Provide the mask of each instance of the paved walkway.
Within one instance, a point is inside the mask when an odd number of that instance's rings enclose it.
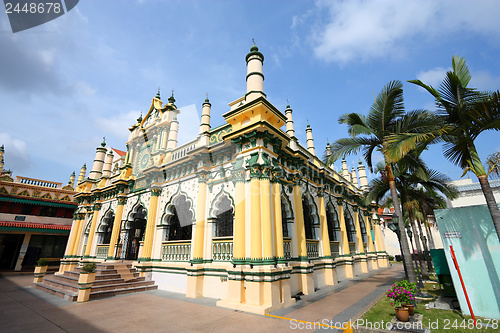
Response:
[[[389,269],[368,273],[351,280],[344,281],[335,286],[322,288],[313,295],[304,296],[293,306],[271,313],[275,316],[299,320],[292,323],[288,320],[273,317],[256,315],[215,307],[216,300],[207,298],[189,299],[180,294],[157,290],[125,295],[82,303],[70,302],[38,290],[32,287],[33,275],[8,275],[4,274],[0,276],[0,331],[5,332],[150,332],[246,332],[250,331],[269,332],[295,331],[300,327],[308,327],[301,321],[316,322],[328,321],[343,322],[356,317],[378,299],[395,279],[401,278],[403,269],[401,265],[395,265]],[[318,330],[319,325],[305,331]]]

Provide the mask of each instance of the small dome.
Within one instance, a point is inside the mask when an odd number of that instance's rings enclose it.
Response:
[[[251,52],[256,51],[258,51],[258,47],[254,44],[250,49]]]

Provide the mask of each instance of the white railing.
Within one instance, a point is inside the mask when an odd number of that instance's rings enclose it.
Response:
[[[186,156],[188,153],[190,151],[196,148],[196,143],[192,143],[184,147],[179,147],[179,149],[172,153],[172,156],[171,161],[174,161],[181,158]]]
[[[319,241],[317,240],[306,240],[306,244],[307,254],[308,259],[314,259],[319,257]]]
[[[288,260],[291,259],[291,238],[285,238],[283,239],[284,255],[284,259]]]
[[[97,259],[106,259],[108,254],[109,246],[110,245],[97,245],[96,258]]]
[[[221,237],[219,238],[214,238],[213,241],[213,260],[216,261],[231,261],[233,256],[233,238],[231,237]]]
[[[189,261],[191,254],[191,241],[169,241],[167,242],[163,242],[162,245],[161,257],[162,261]]]

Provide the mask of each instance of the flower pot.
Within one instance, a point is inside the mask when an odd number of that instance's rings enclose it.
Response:
[[[400,307],[399,308],[395,308],[396,314],[397,319],[401,321],[402,322],[408,322],[409,320],[409,312],[408,308]]]
[[[86,284],[93,283],[95,280],[96,273],[91,273],[81,272],[80,274],[78,283],[81,284]]]
[[[415,312],[414,307],[414,305],[412,304],[403,304],[403,307],[408,308],[409,312],[409,316],[413,316]]]
[[[48,266],[47,265],[45,266],[36,266],[34,272],[34,283],[39,283],[43,281],[43,278],[47,270]]]

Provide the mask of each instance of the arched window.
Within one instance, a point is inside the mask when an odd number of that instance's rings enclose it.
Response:
[[[345,215],[345,219],[348,242],[355,242],[356,240],[356,231],[354,221],[348,210],[346,210]]]
[[[112,211],[108,211],[104,217],[103,218],[97,232],[99,233],[99,237],[98,242],[100,244],[109,244],[111,239],[112,230],[115,217],[115,215]]]
[[[282,196],[281,199],[281,208],[283,237],[291,237],[291,235],[288,229],[288,223],[289,221],[292,217],[289,204],[286,199],[286,198]]]
[[[192,236],[192,227],[193,213],[191,209],[191,202],[187,200],[186,195],[182,195],[174,199],[172,206],[167,207],[168,212],[165,218],[168,226],[165,235],[165,241],[186,240],[191,240]]]
[[[126,233],[123,242],[125,246],[123,248],[122,256],[129,260],[137,260],[140,243],[143,239],[145,233],[147,212],[145,208],[139,203],[134,209],[128,216],[128,220],[125,226]]]
[[[361,214],[359,220],[360,225],[360,229],[362,237],[362,241],[365,243],[367,243],[367,232],[365,223],[364,219]]]
[[[234,217],[232,204],[230,199],[225,195],[221,197],[216,205],[215,216],[216,216],[215,221],[215,236],[220,237],[233,236],[233,223]]]
[[[337,212],[336,212],[334,207],[330,205],[328,206],[327,215],[327,224],[329,236],[330,241],[340,241],[340,224],[338,218]]]
[[[314,207],[311,206],[306,198],[303,198],[302,202],[303,208],[304,225],[305,231],[306,239],[316,239],[315,226],[313,214]]]

